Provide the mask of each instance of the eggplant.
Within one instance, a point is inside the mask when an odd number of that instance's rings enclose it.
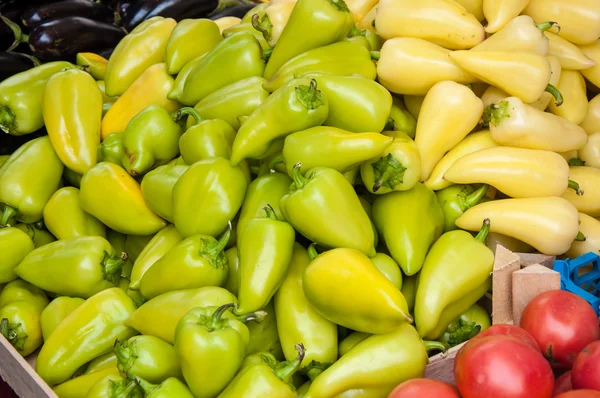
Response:
[[[123,24],[129,17],[133,8],[134,8],[137,2],[136,0],[119,0],[115,8],[119,24]]]
[[[97,52],[97,54],[108,60],[114,51],[114,48],[107,48],[109,49],[104,49]]]
[[[138,25],[145,20],[146,15],[148,15],[156,6],[160,4],[162,0],[139,0],[134,3],[129,5],[125,10],[126,16],[124,16],[122,23],[123,27],[129,32],[135,28]]]
[[[31,29],[42,22],[54,19],[70,16],[77,16],[104,22],[112,22],[115,16],[109,7],[103,4],[88,0],[64,0],[57,3],[51,3],[31,8],[24,12],[21,19],[23,25]]]
[[[0,82],[12,75],[28,70],[40,63],[33,57],[14,52],[0,52]]]
[[[93,52],[115,47],[121,39],[125,36],[126,32],[122,29],[113,25],[81,17],[75,17],[71,16],[44,22],[34,28],[29,36],[29,44],[33,54],[44,60],[57,60],[62,59],[73,60],[78,52]]]
[[[258,4],[252,3],[250,4],[242,4],[231,7],[228,7],[221,11],[210,15],[210,20],[215,20],[224,17],[237,17],[241,18],[246,15],[246,13],[256,6]]]

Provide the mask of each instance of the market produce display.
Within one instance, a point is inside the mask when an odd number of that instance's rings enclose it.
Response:
[[[585,299],[560,289],[543,293],[529,303],[517,325],[493,325],[484,303],[491,293],[495,248],[499,243],[510,250],[574,258],[589,252],[600,254],[600,7],[595,0],[350,0],[277,0],[261,3],[196,0],[32,1],[25,9],[18,0],[0,4],[3,24],[0,93],[0,128],[10,140],[0,148],[0,332],[22,356],[37,355],[35,370],[60,398],[215,397],[515,398],[592,397],[600,394],[600,330],[597,314]],[[454,359],[455,385],[424,378],[429,358],[464,343]]]

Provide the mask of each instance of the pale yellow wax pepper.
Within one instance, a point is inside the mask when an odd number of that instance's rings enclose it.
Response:
[[[497,32],[508,24],[511,20],[519,15],[525,8],[528,4],[530,0],[483,0],[483,13],[488,23],[485,28],[486,32],[491,33]]]
[[[585,239],[586,240],[575,240],[569,249],[565,254],[566,257],[573,258],[592,252],[596,254],[600,254],[600,221],[583,213],[579,213],[579,230]]]
[[[551,28],[553,26],[550,22],[539,27],[530,16],[521,15],[510,20],[504,27],[484,41],[473,48],[472,51],[515,51],[532,52],[544,56],[548,54],[548,40],[543,34],[543,30]]]
[[[585,162],[584,166],[594,167],[600,169],[600,130],[599,132],[589,135],[588,143],[582,148],[577,152],[577,157],[581,160]]]
[[[580,70],[584,77],[598,88],[600,88],[600,37],[598,40],[591,44],[579,47],[585,56],[591,59],[595,62],[595,65],[589,68]]]
[[[585,194],[578,196],[573,190],[567,190],[562,196],[574,205],[578,211],[585,213],[593,217],[600,217],[600,169],[584,166],[572,166],[570,169],[569,178],[572,180],[577,182]]]
[[[593,98],[589,102],[588,106],[588,110],[585,118],[580,125],[588,134],[593,134],[600,131],[600,93]]]
[[[554,114],[572,122],[576,124],[581,124],[587,115],[588,107],[588,103],[586,91],[586,84],[581,72],[574,70],[563,70],[557,87],[563,98],[563,103],[559,106],[554,102],[550,102],[549,107],[549,111]]]
[[[552,32],[545,31],[544,34],[549,41],[549,54],[557,57],[559,60],[563,69],[578,70],[592,68],[596,63],[585,55],[578,47],[559,35]]]

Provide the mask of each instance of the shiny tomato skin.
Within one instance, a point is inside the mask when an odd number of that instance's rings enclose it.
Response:
[[[395,388],[388,396],[388,398],[460,398],[455,388],[449,384],[440,381],[429,379],[413,379],[402,383]]]
[[[567,371],[555,380],[555,386],[553,394],[553,396],[556,396],[565,392],[567,392],[573,390],[572,382],[571,377],[571,371]]]
[[[574,390],[559,395],[554,398],[600,398],[600,391],[592,390]]]
[[[536,340],[545,356],[556,369],[570,369],[579,353],[588,344],[600,338],[600,328],[596,314],[588,302],[570,292],[558,290],[544,292],[538,295],[526,306],[520,321],[520,326],[530,333]]]
[[[479,338],[490,336],[502,335],[509,336],[517,338],[532,348],[536,349],[537,351],[542,352],[538,344],[534,338],[528,332],[521,328],[517,326],[506,324],[497,324],[492,326],[475,336],[474,339]]]
[[[463,346],[455,358],[454,371],[457,386],[462,397],[467,398],[551,398],[554,387],[554,376],[550,366],[541,353],[525,344],[516,337],[495,335],[481,338],[473,339]]]
[[[600,341],[595,341],[585,347],[577,357],[572,369],[572,384],[575,389],[590,389],[600,391]]]

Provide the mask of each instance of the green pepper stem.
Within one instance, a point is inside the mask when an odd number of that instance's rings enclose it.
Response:
[[[563,97],[559,90],[553,85],[549,83],[548,84],[545,90],[545,91],[550,93],[555,99],[555,105],[560,107],[563,103]]]
[[[35,237],[35,233],[36,235],[35,229],[30,224],[26,224],[27,232],[26,232],[29,237],[33,240]]]
[[[568,161],[569,166],[585,166],[585,164],[586,162],[579,158],[573,158]]]
[[[427,352],[429,353],[429,351],[436,350],[440,351],[444,354],[446,354],[447,350],[447,346],[444,344],[438,341],[428,341],[422,340],[423,344],[425,347]]]
[[[0,14],[0,19],[10,28],[14,36],[14,40],[10,47],[5,51],[11,51],[17,47],[21,42],[27,43],[28,39],[28,35],[24,35],[22,33],[22,31],[19,25],[11,20],[1,15]],[[27,40],[23,40],[24,36],[25,36]]]
[[[6,133],[9,134],[16,129],[16,117],[8,107],[4,106],[0,106],[0,129]]]
[[[196,124],[200,123],[203,119],[199,113],[195,108],[191,107],[184,107],[171,114],[172,119],[177,122],[181,120],[182,119],[184,115],[192,116],[195,120]]]
[[[584,193],[584,192],[580,187],[580,186],[576,181],[570,180],[568,182],[568,188],[571,189],[575,190],[575,191],[578,196],[582,196]]]
[[[202,239],[203,244],[201,246],[200,251],[200,255],[208,260],[211,264],[217,268],[222,268],[227,264],[226,260],[223,256],[219,257],[220,255],[227,245],[231,236],[232,224],[229,220],[227,229],[218,241],[214,242],[210,241],[206,239]]]
[[[269,49],[264,49],[262,50],[262,54],[261,59],[262,57],[263,61],[268,62],[272,54],[273,50],[272,48],[267,48]]]
[[[578,231],[578,234],[577,234],[575,239],[574,240],[578,242],[582,242],[586,241],[586,236],[580,231]]]
[[[463,210],[465,211],[474,206],[480,203],[480,202],[485,196],[486,195],[489,188],[489,185],[485,184],[479,188],[475,191],[465,197]]]
[[[274,169],[276,165],[283,163],[285,163],[285,158],[284,160],[283,154],[272,159],[269,163],[269,169]]]
[[[389,117],[384,127],[383,131],[396,131],[397,129],[396,123],[394,119],[391,117]]]
[[[354,23],[347,35],[348,38],[356,37],[358,36],[362,36],[362,37],[366,36],[366,30],[362,29],[358,29]]]
[[[281,380],[289,384],[289,382],[294,373],[298,371],[303,360],[305,355],[305,346],[301,343],[297,343],[294,347],[298,352],[298,356],[294,360],[287,362],[283,362],[281,367],[274,371],[275,375]]]
[[[257,311],[255,312],[239,316],[236,317],[237,320],[243,323],[247,323],[253,321],[257,323],[261,323],[264,321],[268,314],[266,311]]]
[[[133,366],[137,357],[134,352],[136,348],[131,346],[135,343],[127,341],[120,341],[117,339],[114,346],[114,352],[117,359],[117,367],[120,372],[127,375],[129,371]]]
[[[153,384],[139,377],[140,376],[133,375],[133,379],[138,385],[142,390],[144,392],[144,396],[149,396],[155,390],[160,386],[156,384]]]
[[[5,227],[11,225],[8,224],[11,218],[15,217],[18,213],[13,207],[6,205],[5,204],[4,209],[4,210],[0,219],[0,228]]]
[[[490,230],[490,220],[491,219],[487,218],[483,220],[483,224],[481,229],[475,238],[475,239],[484,244],[485,244],[487,237],[488,234]]]
[[[309,110],[314,110],[325,104],[321,91],[317,87],[317,81],[311,78],[309,86],[302,84],[294,88],[295,90],[296,96],[299,102],[303,105]]]
[[[127,254],[123,252],[120,256],[116,257],[111,257],[108,252],[104,251],[104,257],[101,264],[103,271],[103,278],[108,281],[114,285],[118,285],[121,277],[121,271],[123,266],[128,258]]]
[[[329,0],[329,1],[338,11],[349,12],[350,12],[350,10],[344,0]]]
[[[375,180],[372,188],[373,192],[377,192],[382,186],[385,186],[391,190],[394,190],[396,186],[403,183],[404,174],[407,169],[403,164],[390,153],[371,164]]]
[[[267,14],[263,14],[262,19],[258,14],[254,14],[251,21],[253,28],[262,33],[265,40],[270,41],[272,37],[272,30],[273,26]]]
[[[229,303],[221,306],[215,310],[215,311],[211,317],[210,322],[207,328],[211,331],[218,329],[220,326],[221,319],[224,314],[226,311],[235,307],[235,303]]]
[[[379,61],[380,57],[380,51],[370,51],[371,59],[377,61]]]
[[[297,189],[301,189],[305,186],[308,181],[308,179],[303,176],[301,170],[301,162],[299,162],[294,165],[292,173],[292,177]]]
[[[488,105],[484,110],[483,117],[483,125],[486,126],[490,124],[490,123],[497,127],[505,118],[511,117],[509,111],[510,106],[509,101],[503,100],[496,103]]]
[[[539,28],[541,32],[543,32],[553,28],[556,28],[557,30],[556,34],[559,34],[561,30],[559,23],[552,21],[548,21],[538,24],[538,28]]]
[[[137,388],[138,387],[137,380],[133,380],[128,383],[124,389],[120,386],[115,383],[113,389],[114,387],[113,394],[115,394],[110,396],[126,397],[129,397],[133,390]]]
[[[263,208],[266,214],[266,218],[272,219],[274,220],[278,220],[275,212],[273,208],[270,204],[266,204],[268,205]]]
[[[308,248],[307,250],[310,261],[311,261],[318,256],[318,253],[316,249],[316,243],[312,243]]]
[[[7,318],[3,318],[0,322],[0,332],[17,350],[22,351],[28,336],[25,332],[21,323],[11,324]]]

